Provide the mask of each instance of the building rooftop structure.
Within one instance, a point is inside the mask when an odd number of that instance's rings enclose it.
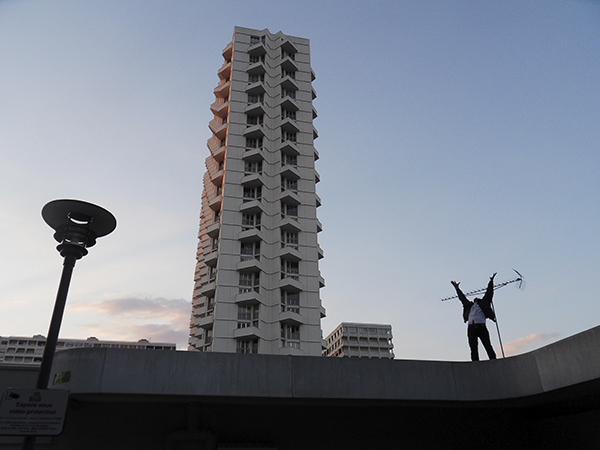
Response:
[[[463,362],[307,357],[195,352],[137,352],[132,350],[107,348],[76,348],[57,353],[51,379],[65,381],[50,387],[69,390],[70,398],[64,433],[48,442],[47,449],[120,449],[141,448],[150,450],[186,448],[236,449],[243,448],[281,449],[382,448],[474,448],[523,450],[576,449],[598,448],[600,409],[600,326],[528,353],[494,361]],[[4,365],[0,370],[0,387],[27,387],[35,383],[35,370]],[[0,438],[2,449],[20,448],[14,438]]]
[[[388,324],[375,324],[365,323],[343,322],[326,337],[326,348],[323,352],[323,356],[334,357],[385,358],[394,359],[392,336],[392,327]]]
[[[37,365],[41,364],[43,352],[46,342],[46,338],[41,335],[34,335],[33,337],[17,336],[0,337],[0,364],[28,364]],[[86,339],[78,339],[58,338],[56,350],[61,351],[66,349],[82,347],[89,348],[119,348],[153,350],[176,350],[176,343],[169,343],[151,342],[146,339],[141,339],[137,341],[118,341],[100,340],[95,337],[89,337]]]

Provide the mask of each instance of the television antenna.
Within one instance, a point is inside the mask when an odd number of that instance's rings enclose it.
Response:
[[[517,277],[513,279],[493,285],[493,289],[494,291],[510,284],[514,283],[518,283],[517,286],[520,290],[524,290],[526,283],[523,276],[516,270],[512,269],[517,275]],[[505,355],[501,338],[497,317],[494,306],[493,301],[489,303],[491,307],[494,312],[495,318],[494,322],[495,322],[497,330],[499,342],[501,349],[503,358],[505,358]],[[464,293],[466,297],[479,294],[486,292],[487,287],[479,289],[465,293]],[[458,294],[453,296],[441,299],[441,301],[445,301],[453,299],[458,298]]]

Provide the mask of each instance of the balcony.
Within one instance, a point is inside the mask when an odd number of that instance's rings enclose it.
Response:
[[[250,115],[261,115],[265,114],[265,110],[264,106],[262,102],[257,102],[249,104],[248,104],[244,110],[244,113]]]
[[[237,294],[235,298],[235,303],[238,304],[247,305],[256,304],[260,304],[261,297],[259,293],[254,291],[250,291],[252,292],[241,293],[243,294]]]
[[[245,90],[245,92],[251,95],[260,95],[265,93],[266,92],[262,81],[258,81],[248,85]]]
[[[302,260],[302,257],[300,251],[295,248],[286,245],[285,247],[281,248],[279,255],[281,259],[285,260],[298,262],[298,261]]]
[[[317,245],[317,249],[318,259],[323,259],[324,257],[324,253],[322,249],[318,243]]]
[[[260,201],[256,200],[249,200],[251,201],[243,202],[241,205],[239,211],[242,212],[252,214],[263,212],[263,207]]]
[[[241,328],[234,329],[233,333],[233,337],[237,339],[254,338],[261,338],[260,332],[259,328],[252,326],[249,327]]]
[[[246,70],[247,73],[252,74],[262,74],[266,73],[266,69],[264,63],[265,62],[259,61],[255,63],[251,63]]]
[[[321,288],[325,287],[325,281],[323,277],[319,274],[318,276],[319,284],[319,288]]]
[[[293,218],[290,216],[286,216],[288,217],[282,218],[280,224],[280,228],[285,231],[299,232],[303,230],[302,229],[298,220],[297,221],[297,217]]]
[[[208,206],[214,211],[219,211],[221,208],[222,199],[222,195],[218,195],[216,196],[210,200]]]
[[[280,124],[280,128],[285,131],[296,133],[300,132],[300,128],[298,125],[296,121],[290,118],[284,118]]]
[[[316,99],[317,97],[316,91],[311,86],[311,92],[312,100]]]
[[[281,89],[282,88],[288,90],[298,91],[299,89],[298,83],[292,78],[288,75],[283,78],[280,82]]]
[[[320,181],[320,175],[315,169],[315,184],[319,183]]]
[[[316,109],[315,109],[313,105],[312,110],[312,116],[313,120],[317,118],[318,117]]]
[[[319,153],[316,149],[316,148],[313,147],[313,151],[314,161],[316,161],[320,158]]]
[[[233,42],[230,42],[224,49],[222,52],[222,55],[224,59],[228,62],[230,62],[232,57],[233,47]]]
[[[315,193],[315,199],[316,207],[320,207],[321,205],[321,200],[319,196]]]
[[[288,56],[287,56],[281,61],[280,65],[282,69],[289,71],[293,71],[295,72],[299,70],[297,63]]]
[[[218,237],[220,229],[220,222],[215,222],[207,226],[206,232],[209,237],[214,238]]]
[[[288,204],[295,205],[299,205],[301,204],[301,200],[298,194],[290,190],[286,189],[285,190],[281,192],[279,199],[281,201]]]
[[[222,140],[226,137],[228,124],[220,119],[214,119],[209,122],[209,127],[210,129],[218,140]]]
[[[211,251],[211,252],[204,255],[204,262],[207,266],[212,267],[216,266],[218,259],[218,251],[216,250]]]
[[[245,261],[242,261],[238,262],[237,267],[236,267],[238,271],[243,272],[258,272],[262,270],[262,265],[260,261],[250,256],[253,259],[249,259]]]
[[[260,148],[246,148],[245,152],[242,154],[242,158],[244,161],[255,162],[264,160],[264,158],[262,152],[262,147]]]
[[[260,42],[258,42],[258,43],[250,45],[251,46],[247,49],[248,54],[255,56],[259,56],[263,55],[267,53],[264,43]]]
[[[229,97],[230,89],[231,85],[230,81],[225,81],[227,82],[221,83],[216,87],[214,89],[214,94],[218,97],[224,98]]]
[[[294,111],[298,111],[300,109],[298,104],[295,99],[292,99],[292,98],[288,96],[284,96],[279,103],[279,106],[286,110]]]
[[[280,170],[280,175],[285,178],[296,180],[301,178],[299,170],[294,166],[287,164],[283,166],[282,166]]]
[[[223,65],[218,71],[218,76],[222,79],[230,79],[231,73],[231,69],[232,65],[231,61],[226,61]]]
[[[215,281],[211,281],[200,288],[199,293],[200,295],[209,296],[207,297],[214,296],[216,288],[216,284]]]
[[[317,129],[316,129],[313,124],[312,128],[313,132],[313,140],[318,138],[318,133]]]
[[[295,313],[290,311],[286,311],[281,313],[280,318],[280,322],[284,324],[293,325],[301,325],[305,323],[303,316],[297,313]]]
[[[216,186],[221,186],[222,184],[224,174],[224,170],[222,169],[220,169],[213,174],[211,175],[211,179],[212,183]]]
[[[300,153],[297,143],[288,140],[283,142],[279,145],[279,149],[282,153],[293,156],[298,156]]]
[[[215,101],[211,106],[210,108],[213,113],[218,116],[222,118],[226,118],[228,114],[229,108],[229,102],[219,101]]]
[[[241,184],[245,187],[252,187],[263,186],[264,184],[262,177],[262,175],[258,173],[254,173],[243,176],[241,180]]]
[[[285,38],[280,47],[284,52],[292,54],[298,53],[298,50],[295,44],[287,38]]]
[[[195,320],[195,325],[201,328],[206,329],[212,329],[214,324],[214,315],[209,315],[211,316],[206,316]]]
[[[280,280],[280,288],[284,289],[291,292],[299,292],[303,290],[303,286],[301,282],[290,277],[286,277]]]
[[[243,133],[243,136],[246,137],[251,138],[255,138],[264,137],[264,133],[263,126],[262,124],[259,124],[255,125],[251,125],[246,127]]]
[[[322,306],[320,306],[320,316],[321,318],[325,318],[326,316],[326,309]]]
[[[256,228],[250,228],[252,229],[242,231],[238,235],[238,240],[242,242],[253,242],[263,240],[262,231]]]
[[[212,157],[218,162],[220,162],[224,160],[226,149],[226,145],[222,145],[220,140],[213,136],[206,142]]]
[[[317,232],[321,232],[322,230],[322,226],[321,222],[317,219],[316,218]]]

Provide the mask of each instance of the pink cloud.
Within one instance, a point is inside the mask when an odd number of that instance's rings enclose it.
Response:
[[[513,355],[527,351],[533,349],[534,345],[530,345],[535,343],[540,344],[546,342],[560,335],[556,333],[538,333],[532,334],[526,337],[518,339],[514,341],[504,344],[504,350],[507,355]]]

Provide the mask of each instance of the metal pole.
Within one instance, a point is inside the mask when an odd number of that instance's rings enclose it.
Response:
[[[60,328],[66,304],[67,296],[71,278],[75,263],[78,258],[73,253],[65,254],[62,273],[46,342],[36,384],[36,389],[47,389],[49,381]],[[33,450],[35,446],[36,436],[26,436],[23,443],[22,450]]]
[[[496,328],[497,328],[498,337],[501,348],[503,358],[505,358],[505,355],[502,342],[500,333],[499,328],[497,315],[495,311],[495,309],[493,305],[493,302],[490,302],[491,307],[494,312]]]

